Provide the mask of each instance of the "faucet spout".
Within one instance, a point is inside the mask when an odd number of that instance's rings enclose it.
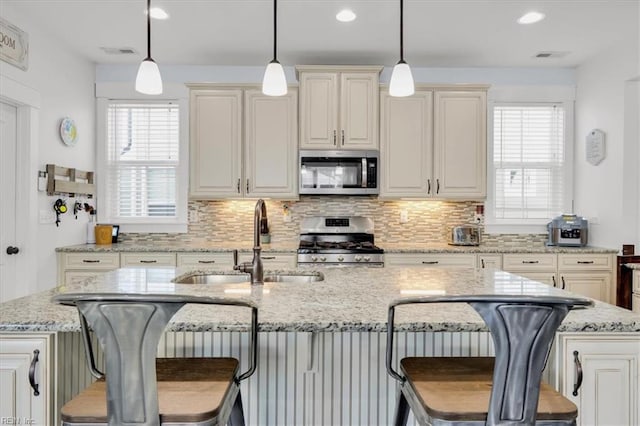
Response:
[[[259,199],[256,204],[254,212],[254,234],[253,257],[252,261],[241,263],[233,268],[250,274],[252,285],[264,285],[264,270],[261,258],[260,227],[263,218],[267,218],[267,211],[265,202],[261,199]]]

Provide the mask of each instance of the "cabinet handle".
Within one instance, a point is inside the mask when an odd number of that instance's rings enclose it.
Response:
[[[198,263],[201,264],[211,264],[215,263],[215,260],[198,260]]]
[[[344,146],[345,136],[344,130],[341,130],[341,145]]]
[[[564,290],[566,285],[565,281],[564,276],[561,276],[562,286],[561,288]]]
[[[277,258],[274,256],[262,256],[261,258],[264,260],[273,260]]]
[[[247,179],[246,182],[246,192],[249,193],[249,179]]]
[[[157,260],[140,260],[139,262],[141,263],[150,264],[157,263]]]
[[[240,188],[241,180],[242,179],[238,178],[237,183],[237,193],[240,193]]]
[[[555,277],[555,275],[552,275],[553,288],[554,287],[558,286],[557,285]]]
[[[583,378],[583,371],[581,363],[579,359],[579,354],[578,350],[573,352],[574,358],[574,363],[576,372],[575,374],[575,378],[572,395],[574,396],[578,396],[578,391],[582,384]]]
[[[592,264],[595,262],[593,261],[577,261],[578,264]]]
[[[431,192],[431,183],[429,178],[427,182],[428,184],[428,192],[426,193],[430,194]]]
[[[333,132],[333,140],[334,146],[336,145],[337,141],[337,132],[335,129]]]
[[[439,179],[436,179],[437,186],[436,190],[436,194],[440,194],[439,193],[440,186]]]
[[[33,358],[30,364],[29,371],[29,375],[28,377],[30,385],[34,391],[34,396],[39,396],[39,385],[36,383],[35,378],[36,365],[39,360],[39,350],[35,349],[33,352]]]
[[[83,259],[82,262],[85,263],[100,263],[100,260],[93,260]]]
[[[483,270],[485,267],[485,263],[484,259],[481,259],[481,264]]]
[[[440,262],[438,261],[422,261],[422,264],[428,265],[437,264]]]
[[[522,263],[525,264],[537,264],[540,262],[536,260],[537,261],[524,261],[523,259]]]

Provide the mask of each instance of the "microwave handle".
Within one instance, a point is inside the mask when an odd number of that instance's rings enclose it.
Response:
[[[368,187],[367,186],[367,158],[362,158],[362,181],[361,186],[364,188]]]

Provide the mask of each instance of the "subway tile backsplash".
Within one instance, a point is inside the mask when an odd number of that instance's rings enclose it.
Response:
[[[360,196],[347,197],[343,196],[302,196],[299,201],[266,200],[271,238],[272,242],[297,244],[301,218],[313,216],[351,216],[356,215],[370,217],[374,220],[376,243],[384,248],[384,242],[405,243],[424,243],[447,244],[448,230],[453,225],[473,223],[477,202],[421,201],[383,201],[374,197]],[[198,222],[190,223],[186,234],[121,234],[121,241],[141,242],[212,244],[220,243],[252,241],[255,200],[218,200],[214,201],[189,201],[189,212],[197,211]],[[546,241],[546,234],[500,235],[484,235],[482,242],[508,245],[537,244]],[[408,215],[408,222],[400,223],[400,216],[403,209]],[[285,210],[289,211],[290,222],[284,222]]]

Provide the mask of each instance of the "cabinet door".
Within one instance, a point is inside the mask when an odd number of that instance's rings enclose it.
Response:
[[[121,264],[122,268],[129,267],[156,268],[157,267],[176,267],[176,253],[148,253],[121,253]]]
[[[602,301],[609,303],[611,284],[612,279],[610,273],[600,272],[591,272],[589,273],[564,273],[560,274],[560,287],[568,291]]]
[[[241,122],[242,90],[192,90],[190,103],[190,197],[194,199],[204,199],[227,198],[241,195],[241,145],[242,131]]]
[[[276,97],[263,95],[260,90],[246,90],[245,95],[245,195],[250,197],[297,198],[298,145],[297,134],[297,90],[289,88],[288,95]]]
[[[266,253],[262,252],[261,255],[261,259],[265,270],[291,269],[296,267],[297,263],[297,254],[280,253],[278,254]],[[251,262],[254,255],[247,253],[242,253],[239,257],[241,262]]]
[[[338,135],[338,73],[325,73],[303,72],[300,75],[300,119],[301,133],[300,148],[307,149],[337,149]]]
[[[432,180],[432,124],[433,106],[432,91],[418,91],[413,96],[400,98],[390,96],[387,91],[381,92],[381,180],[380,197],[418,197],[423,198],[432,194],[434,188]]]
[[[0,342],[0,419],[7,421],[13,420],[13,423],[4,424],[24,424],[45,425],[54,424],[51,408],[51,382],[53,367],[51,360],[50,336],[33,337],[1,335]],[[37,387],[37,395],[30,383],[30,379]],[[29,371],[33,365],[33,374]]]
[[[578,338],[574,339],[567,339],[566,348],[563,352],[563,394],[577,405],[579,415],[577,424],[588,426],[637,425],[639,415],[638,410],[638,369],[640,365],[640,339],[636,338],[601,338],[595,337],[591,340]],[[582,384],[574,393],[575,388],[579,382],[579,373],[582,369]]]
[[[434,159],[435,197],[483,199],[486,195],[486,92],[441,91],[435,93],[435,116]]]
[[[223,253],[177,253],[177,267],[205,268],[226,269],[233,269],[233,258],[232,253],[228,252]]]
[[[340,125],[338,138],[340,147],[347,149],[378,149],[378,92],[379,88],[378,79],[378,73],[340,73]]]
[[[69,285],[80,284],[89,278],[97,276],[106,272],[97,270],[96,271],[84,270],[68,270],[64,272],[64,284]]]
[[[495,269],[502,270],[502,254],[477,254],[477,268],[484,269]]]
[[[560,285],[558,285],[558,281],[557,274],[553,272],[518,272],[514,274],[522,276],[531,280],[537,281],[548,285],[554,287],[560,288]]]
[[[396,254],[392,253],[390,254],[385,254],[385,265],[389,266],[398,265],[420,265],[426,267],[466,268],[475,268],[476,258],[474,254],[419,253]]]

